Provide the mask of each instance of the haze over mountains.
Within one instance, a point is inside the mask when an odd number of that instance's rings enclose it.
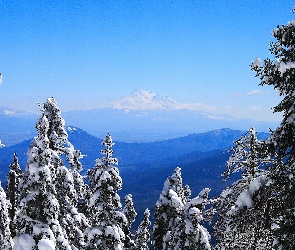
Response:
[[[245,131],[254,126],[257,130],[266,132],[270,128],[274,128],[279,124],[272,122],[261,122],[252,120],[240,119],[236,119],[230,116],[211,113],[203,110],[205,109],[200,103],[190,104],[179,103],[166,96],[156,94],[150,91],[140,90],[135,90],[131,95],[93,109],[64,112],[62,110],[62,115],[66,122],[66,125],[78,127],[92,134],[103,138],[109,131],[115,140],[128,142],[141,141],[154,141],[183,136],[193,133],[205,132],[211,130],[225,128],[237,129]],[[35,133],[35,123],[39,115],[31,114],[26,112],[0,107],[0,135],[4,144],[11,145],[32,137]]]
[[[278,124],[270,122],[262,122],[251,120],[239,119],[226,115],[221,115],[203,111],[204,107],[200,103],[190,104],[185,104],[179,103],[166,96],[156,94],[150,91],[140,90],[135,90],[131,95],[94,109],[86,110],[81,110],[63,113],[63,116],[67,124],[79,127],[97,136],[102,137],[109,131],[117,140],[126,141],[153,141],[182,136],[193,133],[203,132],[216,129],[227,128],[246,130],[254,126],[259,131],[266,131],[270,128],[276,127]]]

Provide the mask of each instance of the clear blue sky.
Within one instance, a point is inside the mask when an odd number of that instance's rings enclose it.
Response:
[[[53,0],[36,1],[18,0],[0,0],[0,70],[3,75],[3,82],[0,88],[0,105],[32,112],[38,112],[37,102],[44,102],[47,97],[55,96],[62,111],[93,108],[101,104],[129,94],[135,89],[143,89],[167,96],[181,103],[201,103],[214,113],[231,114],[236,117],[251,118],[262,120],[275,120],[280,118],[272,114],[271,109],[280,99],[270,87],[258,87],[258,82],[249,66],[255,57],[265,58],[269,56],[268,43],[272,39],[271,34],[272,29],[295,18],[291,11],[295,1],[230,0],[201,1],[195,0],[151,0],[133,1],[103,0],[99,1]]]

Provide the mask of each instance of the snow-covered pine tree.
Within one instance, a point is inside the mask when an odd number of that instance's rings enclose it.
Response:
[[[135,236],[135,243],[136,247],[133,249],[140,250],[147,250],[149,249],[148,244],[150,240],[150,234],[149,227],[151,224],[150,219],[149,221],[150,213],[149,209],[146,209],[144,213],[144,217],[137,230]]]
[[[85,232],[85,237],[87,242],[86,249],[104,249],[115,250],[124,249],[125,235],[123,229],[124,227],[128,227],[128,222],[126,216],[120,210],[122,206],[117,191],[122,189],[122,180],[119,174],[119,169],[113,165],[118,165],[118,160],[112,157],[113,152],[112,147],[114,144],[110,135],[108,133],[102,143],[106,148],[100,151],[106,156],[96,159],[96,164],[93,169],[89,170],[87,174],[90,184],[89,184],[92,195],[87,203],[88,210],[87,214],[90,219],[91,225]]]
[[[31,249],[38,249],[39,246],[45,243],[53,249],[71,249],[67,236],[64,231],[58,220],[59,210],[59,204],[56,198],[56,192],[51,171],[54,167],[53,158],[56,158],[56,152],[49,148],[48,130],[49,124],[47,117],[43,113],[42,117],[37,120],[36,127],[38,134],[38,136],[33,139],[27,154],[28,156],[28,161],[24,175],[19,185],[20,193],[20,200],[19,205],[14,222],[14,226],[16,235],[14,238],[14,250]]]
[[[127,194],[125,197],[124,201],[124,205],[123,212],[125,215],[127,219],[128,223],[128,227],[131,228],[133,222],[134,222],[137,215],[137,213],[136,213],[133,201],[132,196],[131,194]]]
[[[182,233],[184,224],[184,205],[186,202],[187,197],[184,194],[184,192],[181,174],[181,169],[177,167],[171,177],[169,176],[165,182],[162,192],[156,204],[154,217],[155,221],[153,228],[154,244],[154,249],[169,249],[175,247],[181,250],[181,242],[183,237]]]
[[[135,248],[135,244],[133,239],[134,237],[134,236],[131,232],[131,227],[133,222],[134,222],[137,215],[137,213],[136,213],[133,201],[132,196],[131,194],[127,194],[125,197],[124,201],[124,205],[123,212],[127,220],[127,225],[124,225],[123,230],[125,235],[125,239],[124,244],[125,248],[129,249],[133,249]]]
[[[217,240],[216,249],[272,249],[273,238],[271,232],[270,218],[268,213],[270,204],[269,203],[270,196],[268,192],[269,171],[265,170],[266,165],[271,163],[270,157],[267,154],[266,142],[262,142],[257,139],[257,133],[253,127],[248,132],[237,141],[230,151],[232,153],[227,162],[227,168],[224,175],[227,179],[234,173],[241,172],[241,179],[238,180],[225,190],[221,194],[217,200],[215,207],[217,210],[217,220],[214,226],[214,230]]]
[[[79,159],[83,157],[79,150],[75,150],[73,145],[69,142],[64,119],[62,118],[60,109],[57,107],[57,103],[54,98],[48,98],[46,102],[43,105],[42,109],[49,122],[48,136],[49,140],[49,146],[52,150],[56,151],[59,156],[64,155],[66,156],[66,160],[70,166],[70,174],[73,178],[75,187],[75,191],[76,191],[79,198],[83,198],[86,191],[86,186],[84,182],[83,178],[79,173],[82,169],[82,165],[79,160]]]
[[[17,237],[15,239],[18,245],[22,244],[24,238],[31,238],[31,245],[42,244],[46,243],[39,241],[45,237],[51,241],[52,246],[61,249],[81,249],[84,244],[83,230],[88,226],[87,220],[84,215],[78,212],[76,207],[78,198],[82,195],[80,191],[84,189],[78,185],[82,185],[82,181],[77,181],[78,177],[82,179],[77,172],[81,167],[79,160],[81,153],[72,146],[68,141],[67,133],[64,126],[65,123],[61,115],[54,98],[48,98],[41,109],[42,117],[37,120],[37,127],[38,136],[34,138],[29,149],[28,156],[28,161],[23,180],[20,184],[21,194],[19,208],[19,213],[15,221]],[[66,168],[62,159],[63,154],[71,167],[70,171]],[[33,228],[42,228],[38,232],[34,232]]]
[[[202,216],[205,202],[207,199],[206,195],[209,191],[209,189],[200,193],[199,197],[191,200],[189,197],[191,193],[188,184],[183,188],[181,173],[181,169],[177,167],[171,177],[168,177],[164,184],[164,188],[156,204],[154,219],[155,217],[155,223],[153,228],[154,242],[154,249],[194,249],[190,247],[196,246],[201,247],[197,249],[208,249],[210,237],[209,233],[199,224],[204,221]],[[199,213],[197,214],[194,212],[198,209]]]
[[[9,206],[8,210],[9,212],[10,221],[11,223],[13,221],[18,203],[19,192],[18,188],[20,180],[21,179],[23,174],[19,164],[18,159],[17,153],[14,153],[14,157],[13,161],[10,165],[9,167],[9,171],[7,180],[8,182],[6,188],[5,187],[6,196],[9,202],[8,201]],[[14,236],[13,227],[12,223],[10,225],[10,228],[12,236],[13,238]]]
[[[6,198],[6,195],[2,187],[0,182],[0,241],[1,249],[5,250],[9,250],[12,249],[13,244],[11,235],[10,230],[10,220],[8,212],[8,206]]]
[[[83,232],[88,226],[88,222],[85,216],[81,213],[79,213],[77,208],[79,199],[83,199],[86,188],[82,176],[77,172],[82,170],[82,164],[78,161],[82,156],[80,150],[75,150],[72,144],[68,140],[68,135],[65,126],[65,120],[61,117],[61,113],[54,98],[48,98],[46,102],[43,104],[42,111],[47,118],[49,122],[47,134],[49,141],[49,148],[53,150],[56,153],[53,158],[53,168],[51,169],[52,175],[53,183],[57,192],[56,197],[59,203],[59,221],[63,227],[65,233],[69,239],[71,246],[79,249],[84,246],[84,237]],[[61,157],[65,156],[67,162],[69,163],[70,169],[66,167]]]
[[[271,130],[270,143],[272,146],[271,154],[275,159],[271,172],[272,186],[271,184],[272,194],[275,202],[272,203],[272,208],[270,212],[275,221],[273,227],[277,236],[276,246],[285,249],[295,249],[295,236],[294,232],[295,224],[295,204],[294,200],[295,192],[295,135],[295,87],[294,83],[295,79],[295,19],[285,25],[279,26],[273,30],[272,35],[277,41],[270,43],[270,52],[274,58],[266,58],[262,64],[260,58],[256,58],[252,64],[252,70],[256,72],[256,76],[261,80],[260,85],[272,85],[277,92],[283,97],[282,101],[274,108],[274,112],[283,112],[283,119],[279,127],[272,131]]]
[[[181,249],[185,249],[189,250],[193,249],[206,250],[210,250],[211,246],[210,242],[211,236],[208,231],[201,223],[203,223],[204,219],[203,215],[203,211],[210,202],[208,198],[208,194],[210,190],[209,188],[206,188],[201,191],[197,197],[189,200],[184,206],[185,218],[184,222],[185,226],[185,236],[183,244]]]

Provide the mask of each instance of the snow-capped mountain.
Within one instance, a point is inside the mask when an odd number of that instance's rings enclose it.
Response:
[[[192,110],[199,111],[204,109],[204,105],[200,103],[180,103],[164,95],[160,95],[150,91],[139,89],[135,89],[131,94],[120,99],[112,102],[106,105],[102,106],[98,108],[110,108],[124,110]],[[215,114],[210,118],[214,117],[220,119],[220,117]]]
[[[1,106],[0,109],[0,115],[5,115],[13,117],[19,117],[28,118],[28,119],[32,117],[36,117],[36,115],[28,112],[17,110],[6,107]]]
[[[112,102],[108,105],[105,106],[105,107],[117,109],[134,110],[157,110],[170,109],[168,110],[175,109],[179,109],[181,105],[175,101],[166,96],[156,94],[151,91],[141,90],[137,90],[139,89],[133,91],[131,95],[129,96],[124,97],[117,101]]]
[[[228,128],[248,131],[249,127],[254,127],[259,131],[268,131],[268,128],[275,128],[278,124],[265,122],[259,122],[252,120],[248,120],[236,119],[227,115],[221,115],[203,111],[198,104],[187,104],[179,103],[166,96],[156,94],[150,91],[140,90],[135,90],[131,95],[112,102],[107,105],[88,110],[80,110],[68,112],[62,112],[62,117],[65,119],[66,125],[79,127],[92,134],[102,138],[109,132],[113,135],[116,140],[127,141],[150,141],[161,140],[196,133],[223,128]],[[36,119],[40,116],[26,112],[0,107],[0,138],[7,146],[12,137],[14,143],[27,138],[36,132],[35,127]]]
[[[63,113],[67,125],[71,125],[79,127],[95,135],[102,137],[108,132],[111,132],[117,140],[130,141],[144,141],[148,140],[152,141],[195,133],[228,127],[234,129],[248,130],[251,127],[255,127],[259,131],[268,131],[268,128],[276,126],[276,124],[251,120],[246,120],[236,119],[230,116],[211,113],[203,111],[198,103],[192,104],[187,104],[179,103],[166,96],[156,94],[150,91],[142,90],[135,90],[131,95],[97,108],[88,110],[81,110]]]

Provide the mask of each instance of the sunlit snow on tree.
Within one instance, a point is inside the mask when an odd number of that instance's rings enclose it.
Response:
[[[87,242],[87,249],[95,249],[99,247],[103,249],[113,249],[115,250],[124,249],[125,233],[124,235],[123,226],[128,227],[128,221],[124,213],[120,211],[122,207],[119,196],[116,192],[122,188],[122,180],[119,174],[119,169],[113,165],[118,165],[118,160],[112,157],[113,152],[112,147],[114,144],[110,135],[108,133],[102,143],[106,148],[100,151],[105,156],[97,159],[94,168],[88,171],[88,179],[90,182],[90,189],[92,194],[87,204],[88,209],[87,213],[90,219],[91,227],[85,231],[85,235]]]

